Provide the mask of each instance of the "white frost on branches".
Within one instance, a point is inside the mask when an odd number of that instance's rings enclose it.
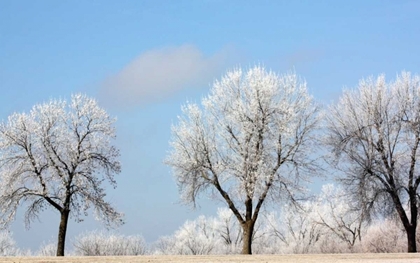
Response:
[[[345,91],[337,104],[330,107],[327,117],[327,135],[325,142],[332,153],[330,161],[335,167],[343,171],[342,182],[353,194],[354,198],[359,201],[359,208],[364,210],[366,215],[373,214],[379,211],[386,215],[397,213],[407,233],[409,252],[416,252],[416,244],[415,240],[419,207],[420,170],[418,166],[420,139],[420,76],[404,72],[395,79],[395,81],[385,82],[385,76],[381,75],[376,79],[371,78],[361,80],[357,89]]]
[[[79,234],[73,242],[74,250],[74,254],[80,256],[133,256],[142,255],[146,253],[147,249],[146,243],[142,236],[139,235],[127,236],[115,233],[111,233],[103,231],[93,231]]]
[[[15,113],[9,116],[8,121],[0,123],[0,171],[1,175],[0,188],[0,199],[1,225],[5,228],[14,218],[18,206],[25,206],[25,222],[27,226],[35,218],[45,209],[53,207],[59,211],[62,217],[60,225],[59,240],[64,241],[68,217],[72,216],[77,220],[82,220],[82,216],[87,214],[88,209],[93,209],[97,218],[109,225],[122,223],[122,217],[105,198],[106,194],[102,181],[107,180],[113,187],[117,186],[113,175],[120,172],[119,151],[111,144],[111,140],[115,138],[114,120],[99,106],[95,100],[83,95],[72,95],[70,103],[63,100],[52,100],[46,103],[35,105],[29,113]],[[59,248],[64,254],[64,242]]]
[[[307,92],[305,83],[294,74],[280,76],[257,65],[245,72],[240,69],[230,71],[219,81],[215,81],[209,95],[202,100],[201,106],[188,102],[182,109],[183,115],[178,118],[178,124],[172,127],[171,151],[166,161],[172,168],[181,193],[181,199],[187,203],[195,204],[197,195],[205,191],[213,197],[217,195],[225,201],[243,228],[245,237],[250,241],[250,234],[264,202],[268,197],[272,200],[293,199],[304,190],[303,183],[316,173],[312,155],[315,150],[314,141],[311,136],[317,127],[318,117],[318,109]],[[243,253],[250,253],[250,250],[244,248]]]
[[[192,202],[199,191],[217,178],[219,182],[229,184],[233,197],[240,198],[243,202],[246,196],[259,197],[265,192],[268,183],[289,184],[296,186],[294,179],[289,173],[293,165],[305,164],[310,151],[306,148],[310,142],[306,136],[314,126],[316,122],[315,114],[317,110],[313,105],[311,97],[306,93],[306,83],[300,81],[296,75],[291,74],[280,77],[271,72],[266,72],[264,68],[256,67],[244,72],[240,69],[228,72],[220,81],[216,81],[209,95],[202,102],[203,110],[197,104],[189,103],[183,107],[183,116],[179,118],[179,125],[172,127],[173,135],[172,145],[173,150],[168,158],[168,163],[174,167],[174,173],[179,182],[183,187],[183,200]],[[289,163],[289,170],[284,174],[278,172],[279,168],[284,163]]]

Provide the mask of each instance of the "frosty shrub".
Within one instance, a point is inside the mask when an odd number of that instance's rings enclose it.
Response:
[[[154,245],[153,253],[157,254],[192,255],[215,254],[225,254],[240,253],[242,245],[242,229],[231,211],[226,208],[219,208],[217,217],[210,217],[200,216],[195,220],[185,222],[173,235],[161,237]]]
[[[179,254],[175,252],[175,239],[171,236],[161,236],[152,246],[152,254],[161,255],[172,255]]]
[[[361,210],[356,209],[353,203],[347,197],[346,190],[333,184],[323,186],[320,194],[310,200],[289,205],[284,205],[276,211],[264,211],[257,222],[252,236],[253,254],[285,254],[328,253],[395,253],[404,252],[407,245],[406,233],[397,216],[379,220],[367,221]],[[204,254],[236,254],[241,252],[242,244],[242,228],[231,210],[226,208],[219,208],[216,217],[199,216],[196,220],[185,222],[173,235],[162,237],[154,244],[151,251],[155,254],[191,255]],[[417,233],[417,246],[420,242],[420,235]]]
[[[137,235],[135,236],[127,236],[101,231],[94,231],[90,232],[84,233],[76,237],[73,243],[75,255],[86,256],[112,256],[135,255],[142,255],[146,253],[146,243],[142,236]]]
[[[274,211],[263,213],[254,229],[253,238],[253,254],[272,254],[361,253],[395,253],[404,252],[407,244],[404,229],[396,218],[372,221],[369,226],[366,221],[362,221],[357,212],[353,210],[340,194],[343,190],[327,184],[319,196],[313,200],[300,203],[298,207],[285,205],[278,211]],[[237,254],[241,252],[242,244],[242,230],[232,212],[227,208],[219,208],[217,216],[213,217],[200,216],[195,220],[185,222],[173,235],[162,237],[152,246],[151,253],[156,254],[180,255],[219,254]],[[420,240],[419,234],[416,240]]]
[[[0,256],[17,256],[22,254],[22,252],[16,245],[16,243],[12,235],[13,234],[8,231],[1,231],[0,234]]]
[[[285,205],[278,211],[264,212],[255,226],[252,237],[253,253],[258,254],[288,254],[321,253],[342,253],[357,252],[348,245],[348,241],[336,233],[346,233],[343,226],[353,226],[354,217],[350,214],[346,217],[345,205],[341,202],[345,199],[329,200],[325,202],[325,193],[318,198],[312,201],[301,202],[298,207],[294,205]],[[209,254],[233,254],[241,252],[242,244],[242,229],[231,210],[219,207],[217,217],[210,217],[200,216],[195,220],[185,222],[173,235],[162,237],[154,244],[152,251],[156,254],[171,254],[186,255]],[[333,204],[341,209],[332,210],[324,209],[327,204]],[[328,226],[319,222],[321,212],[324,222],[329,222]],[[328,187],[331,191],[332,186]]]
[[[217,229],[213,218],[208,218],[201,216],[193,221],[187,221],[175,232],[173,236],[168,237],[168,236],[159,239],[156,245],[156,253],[161,254],[195,255],[201,255],[212,254],[216,252],[218,246]]]
[[[35,254],[36,256],[45,257],[49,257],[56,256],[57,246],[56,242],[49,242],[47,243],[42,243],[40,247],[36,253]]]
[[[200,216],[195,220],[185,222],[173,235],[162,237],[153,245],[153,253],[158,254],[188,255],[209,254],[236,254],[241,252],[242,246],[242,229],[231,211],[227,208],[219,208],[217,217],[210,217]],[[274,212],[263,214],[255,226],[252,237],[254,246],[253,253],[258,254],[301,253],[309,253],[313,252],[314,245],[318,240],[320,236],[320,226],[311,222],[308,214],[294,210],[285,209],[280,215]]]
[[[311,217],[313,222],[321,227],[323,235],[326,237],[320,241],[323,241],[319,249],[323,253],[331,253],[356,252],[356,246],[361,239],[366,226],[366,221],[362,210],[353,207],[352,201],[348,199],[349,194],[342,188],[335,186],[332,184],[323,185],[321,192],[311,206],[312,208]]]
[[[386,219],[381,221],[377,221],[373,223],[368,227],[367,232],[363,239],[362,238],[361,252],[372,253],[399,253],[406,252],[407,241],[406,240],[405,233],[400,223],[395,220],[390,219]]]
[[[235,254],[240,253],[242,246],[242,229],[240,225],[236,219],[231,211],[227,208],[218,208],[217,219],[216,217],[215,223],[217,234],[222,240],[218,243],[220,246],[217,251],[221,254]]]
[[[305,202],[300,204],[299,208],[287,205],[283,206],[279,213],[277,212],[271,212],[266,215],[262,221],[262,224],[266,226],[262,231],[265,237],[258,241],[258,243],[264,243],[263,250],[259,253],[268,254],[294,254],[317,253],[318,251],[317,243],[320,239],[322,235],[322,227],[314,222],[312,216],[312,209],[315,205],[311,202]]]

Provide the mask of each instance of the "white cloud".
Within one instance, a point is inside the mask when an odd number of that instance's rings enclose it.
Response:
[[[104,81],[100,89],[100,96],[106,103],[116,107],[126,107],[146,104],[159,101],[183,89],[194,86],[201,87],[206,87],[216,78],[218,78],[223,66],[227,59],[227,52],[221,51],[209,57],[204,56],[200,50],[191,45],[183,45],[179,47],[166,48],[151,50],[144,53],[135,59],[124,68],[120,72]]]

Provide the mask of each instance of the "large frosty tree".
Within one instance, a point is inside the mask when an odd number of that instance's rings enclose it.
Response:
[[[420,172],[418,165],[420,140],[420,79],[418,75],[412,77],[409,73],[404,72],[393,82],[386,83],[384,76],[379,76],[376,80],[372,79],[361,80],[358,89],[345,91],[338,103],[330,108],[328,119],[328,135],[326,142],[333,154],[332,156],[336,166],[344,172],[342,180],[346,188],[353,192],[361,207],[368,212],[382,211],[387,212],[396,212],[402,223],[407,234],[408,246],[408,252],[416,252],[416,230],[418,217]]]
[[[74,95],[69,103],[62,100],[52,100],[47,103],[35,105],[29,113],[15,113],[8,117],[8,121],[0,124],[0,207],[2,222],[4,226],[14,220],[18,206],[25,206],[25,221],[27,225],[46,208],[54,208],[60,213],[61,217],[58,234],[57,256],[64,256],[65,241],[69,216],[79,219],[92,207],[98,218],[108,224],[115,223],[121,223],[121,215],[104,199],[106,194],[101,182],[107,180],[115,187],[114,173],[120,173],[119,152],[111,143],[111,139],[115,138],[114,121],[103,109],[98,106],[96,101],[83,95]]]
[[[230,71],[219,81],[215,81],[209,95],[203,99],[201,106],[189,102],[182,109],[184,114],[178,118],[179,123],[172,128],[171,151],[166,161],[173,169],[173,173],[178,183],[182,198],[185,202],[195,204],[197,196],[202,193],[221,197],[232,211],[243,229],[243,254],[252,254],[251,245],[255,223],[265,201],[293,199],[303,190],[302,181],[308,179],[308,173],[314,168],[311,157],[313,146],[311,135],[317,124],[317,109],[307,92],[305,83],[294,74],[280,76],[258,65],[245,72],[240,69]]]

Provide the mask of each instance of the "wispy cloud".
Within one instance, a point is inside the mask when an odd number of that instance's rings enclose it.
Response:
[[[200,87],[207,86],[214,79],[218,77],[227,60],[228,52],[221,51],[208,57],[203,54],[199,49],[192,45],[182,45],[184,46],[158,49],[148,51],[142,54],[130,63],[117,74],[106,79],[102,84],[100,88],[100,96],[108,105],[116,107],[127,107],[141,105],[154,102],[159,101],[183,89],[195,86]]]

